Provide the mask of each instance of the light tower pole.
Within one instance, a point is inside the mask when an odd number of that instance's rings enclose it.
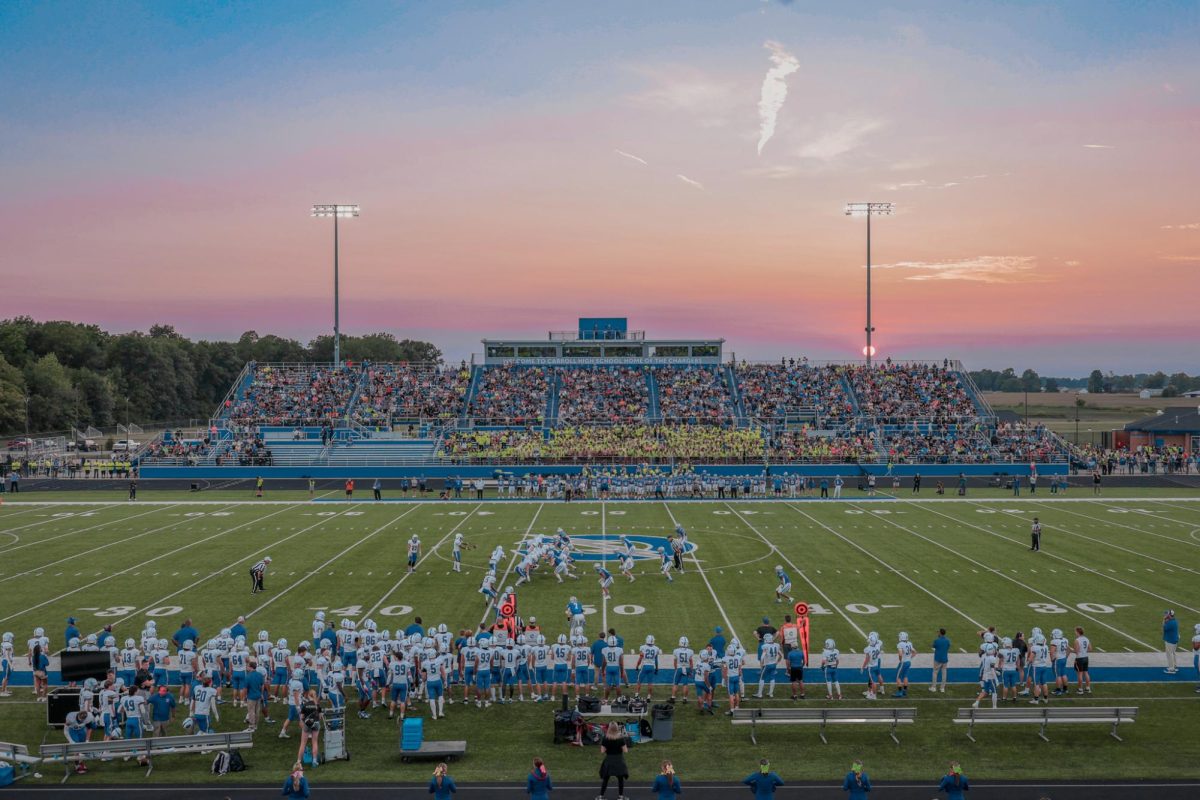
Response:
[[[355,204],[314,204],[312,208],[311,216],[316,217],[332,217],[334,221],[334,347],[333,358],[335,365],[340,365],[340,315],[338,223],[339,218],[355,218],[359,216],[359,206]]]
[[[866,305],[866,344],[863,350],[867,366],[871,365],[874,352],[872,345],[872,336],[874,329],[872,322],[871,243],[871,217],[878,215],[892,215],[894,210],[893,204],[886,202],[853,202],[845,205],[845,214],[849,216],[865,216],[867,221],[866,235],[867,247],[867,258],[866,262],[867,278]]]

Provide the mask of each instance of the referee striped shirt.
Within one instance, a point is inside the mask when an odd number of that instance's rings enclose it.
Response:
[[[251,573],[265,573],[267,566],[266,560],[264,560],[255,564],[251,569]]]

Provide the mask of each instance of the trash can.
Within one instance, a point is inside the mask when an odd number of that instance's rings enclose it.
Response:
[[[673,737],[673,721],[674,705],[664,703],[652,705],[651,714],[651,738],[655,741],[671,741]]]

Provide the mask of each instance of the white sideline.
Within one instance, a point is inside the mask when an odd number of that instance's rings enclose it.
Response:
[[[852,546],[884,566],[891,573],[903,579],[952,611],[976,626],[977,629],[982,629],[987,626],[971,617],[942,597],[929,590],[865,548],[843,535],[833,528],[818,520],[800,509],[790,506],[800,514],[824,528],[844,542]]]
[[[1050,595],[1006,574],[995,568],[987,565],[920,534],[886,517],[880,516],[879,519],[944,550],[983,569],[988,572],[1018,585],[1034,594],[1039,595],[1058,605],[1064,604]],[[1082,611],[1076,609],[1076,613],[1150,650],[1158,649]]]
[[[708,578],[699,560],[693,552],[691,558],[710,593],[721,614],[723,621],[734,638],[739,638],[733,625]],[[664,502],[663,505],[671,519],[674,526],[678,527],[679,524],[668,503]]]
[[[1200,503],[1200,496],[1158,497],[1105,497],[1102,501],[1094,497],[1057,497],[1053,499],[1000,497],[962,498],[953,497],[909,499],[882,493],[869,503],[873,505],[906,502],[919,504],[936,503],[1055,503],[1160,503],[1173,502]],[[317,504],[314,499],[274,500],[259,499],[222,501],[216,500],[142,500],[132,501],[138,505],[294,505]],[[470,502],[465,500],[415,499],[409,500],[393,500],[377,503],[367,500],[321,500],[319,505],[350,505],[358,507],[367,507],[419,502],[428,505],[464,505]],[[820,506],[859,502],[866,498],[844,497],[839,499],[754,498],[737,500],[741,503],[762,504],[810,503]],[[5,507],[31,505],[58,506],[129,506],[131,501],[30,501],[6,501]],[[505,505],[536,504],[550,502],[545,498],[511,499],[486,498],[483,503]],[[717,498],[669,498],[667,502],[679,504],[726,504],[725,500]],[[656,499],[628,500],[610,498],[606,502],[616,504],[644,504],[662,502]],[[581,505],[596,505],[599,501],[582,500],[571,502]]]
[[[415,565],[418,569],[432,554],[440,546],[470,519],[473,514],[481,508],[483,504],[477,504],[466,516],[435,544],[427,552]],[[411,572],[406,570],[405,574],[400,578],[392,588],[387,591],[379,601],[363,614],[364,619],[372,615],[403,583],[410,575],[414,574],[415,570]]]
[[[830,608],[835,609],[844,620],[865,639],[867,635],[865,631],[852,620],[839,605],[835,603],[799,568],[784,554],[782,550],[769,540],[739,512],[726,503],[726,507],[749,528],[798,574],[824,599]]]

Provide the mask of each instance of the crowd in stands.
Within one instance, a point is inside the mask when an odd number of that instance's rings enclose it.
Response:
[[[792,359],[786,363],[774,364],[742,364],[736,368],[739,389],[746,414],[753,418],[769,420],[806,412],[813,413],[827,424],[836,425],[848,420],[854,415],[854,408],[841,377],[841,368],[834,366],[815,367]]]
[[[1052,434],[1043,424],[1027,425],[1023,423],[1005,423],[998,426],[991,436],[990,441],[995,460],[1043,463],[1053,461],[1061,461],[1065,455],[1063,442]]]
[[[1131,450],[1127,448],[1106,448],[1085,442],[1077,445],[1070,445],[1071,462],[1077,468],[1109,474],[1200,474],[1200,449],[1188,455],[1183,448],[1176,446],[1153,447],[1149,446],[1136,446]]]
[[[541,424],[544,419],[548,386],[548,372],[540,367],[522,367],[506,365],[490,367],[484,370],[471,402],[471,414],[478,419],[502,421],[516,425]]]
[[[558,419],[561,423],[592,422],[618,423],[640,421],[645,417],[649,401],[649,392],[643,368],[604,366],[592,368],[563,368],[556,370],[559,381],[558,396]]]
[[[767,444],[770,460],[774,462],[810,462],[839,463],[846,462],[850,463],[868,460],[874,451],[874,444],[869,433],[852,432],[838,437],[826,437],[814,435],[810,430],[786,430],[771,434]]]
[[[731,423],[733,415],[732,399],[722,371],[707,367],[656,367],[654,371],[659,393],[660,414],[664,422],[698,425],[725,425]]]
[[[529,458],[535,460],[589,461],[596,460],[649,461],[672,459],[762,462],[764,443],[761,431],[756,428],[737,429],[708,426],[656,426],[632,424],[607,426],[566,426],[551,430],[549,439],[544,438],[541,432],[529,430],[480,430],[456,432],[444,440],[438,455],[452,459],[506,459]]]
[[[888,463],[937,463],[991,461],[991,449],[986,434],[981,427],[971,424],[954,424],[888,428],[881,432],[878,442]]]
[[[244,396],[235,402],[228,402],[227,413],[232,422],[241,425],[316,425],[342,417],[358,383],[359,370],[348,366],[295,365],[291,366],[252,365],[252,380]]]
[[[354,421],[369,427],[389,427],[393,419],[420,419],[445,420],[459,416],[470,381],[471,371],[464,362],[458,366],[393,364],[369,365],[365,368],[364,384],[352,414]]]
[[[927,419],[940,422],[975,417],[978,413],[965,387],[955,372],[945,366],[893,363],[890,359],[882,364],[849,366],[845,368],[858,402],[860,413],[879,421],[904,422],[916,419]]]

